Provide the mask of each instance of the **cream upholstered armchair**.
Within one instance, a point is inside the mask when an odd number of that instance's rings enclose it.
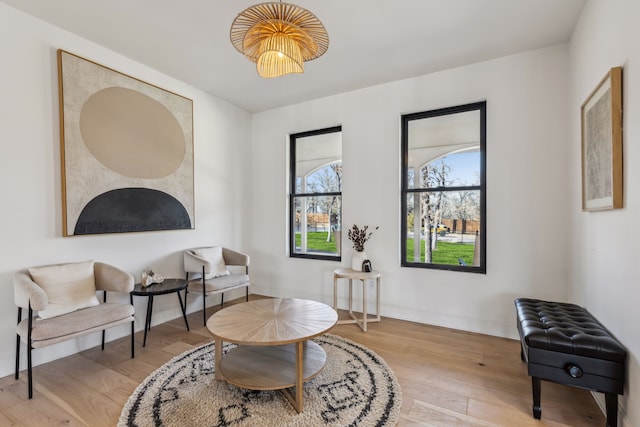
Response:
[[[198,293],[203,295],[203,322],[206,326],[206,297],[210,295],[221,294],[221,307],[224,302],[224,292],[244,287],[246,288],[246,300],[248,300],[250,280],[249,271],[250,257],[246,254],[223,247],[218,246],[189,249],[184,254],[184,267],[188,284],[188,293]]]
[[[102,331],[102,350],[105,342],[105,329],[129,322],[131,326],[131,356],[134,357],[134,305],[124,303],[107,303],[107,291],[128,293],[133,290],[134,281],[131,275],[109,264],[91,261],[46,266],[20,270],[14,275],[14,297],[18,310],[15,378],[18,379],[20,367],[20,342],[25,341],[27,348],[28,391],[29,399],[33,397],[32,374],[32,349],[43,347],[98,331]],[[102,303],[96,296],[97,291],[103,291]],[[23,309],[28,309],[27,319],[22,319]]]

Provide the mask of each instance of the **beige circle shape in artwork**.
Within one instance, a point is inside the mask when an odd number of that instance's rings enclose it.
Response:
[[[80,115],[80,131],[85,144],[91,153],[98,161],[111,170],[127,177],[152,179],[165,177],[177,170],[184,158],[186,149],[184,133],[175,116],[161,103],[137,91],[120,87],[111,87],[99,91],[89,97],[83,106]]]

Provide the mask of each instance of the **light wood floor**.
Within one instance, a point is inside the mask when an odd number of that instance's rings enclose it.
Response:
[[[604,426],[605,419],[589,392],[546,382],[542,383],[542,421],[535,421],[531,414],[531,384],[524,363],[520,361],[518,341],[510,340],[392,319],[383,318],[382,322],[370,324],[366,334],[355,325],[337,325],[331,332],[367,346],[384,358],[394,371],[402,388],[403,402],[399,426]],[[202,311],[188,315],[192,332],[187,332],[182,318],[152,327],[144,350],[142,346],[142,332],[136,333],[136,358],[130,359],[130,337],[107,343],[104,352],[98,347],[34,368],[34,398],[27,400],[26,371],[22,372],[18,381],[11,376],[0,379],[0,426],[115,426],[124,404],[137,385],[154,370],[174,356],[195,346],[211,341],[211,336],[202,323]],[[209,308],[210,315],[218,308]],[[243,302],[240,298],[230,303]]]

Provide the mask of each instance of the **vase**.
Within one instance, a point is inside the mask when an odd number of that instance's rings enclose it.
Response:
[[[363,261],[367,259],[367,254],[363,251],[359,251],[361,252],[355,252],[352,256],[351,264],[351,268],[356,271],[362,271],[362,265]]]

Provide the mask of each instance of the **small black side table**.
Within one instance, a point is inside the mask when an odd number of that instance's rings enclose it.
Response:
[[[133,306],[133,296],[144,296],[148,297],[144,334],[143,347],[146,346],[147,332],[150,330],[154,296],[172,293],[176,293],[178,297],[184,320],[188,331],[190,330],[186,314],[186,308],[180,295],[180,290],[185,290],[185,300],[188,282],[183,279],[164,279],[163,283],[157,283],[144,287],[139,283],[135,284],[134,289],[130,294],[131,303]]]

